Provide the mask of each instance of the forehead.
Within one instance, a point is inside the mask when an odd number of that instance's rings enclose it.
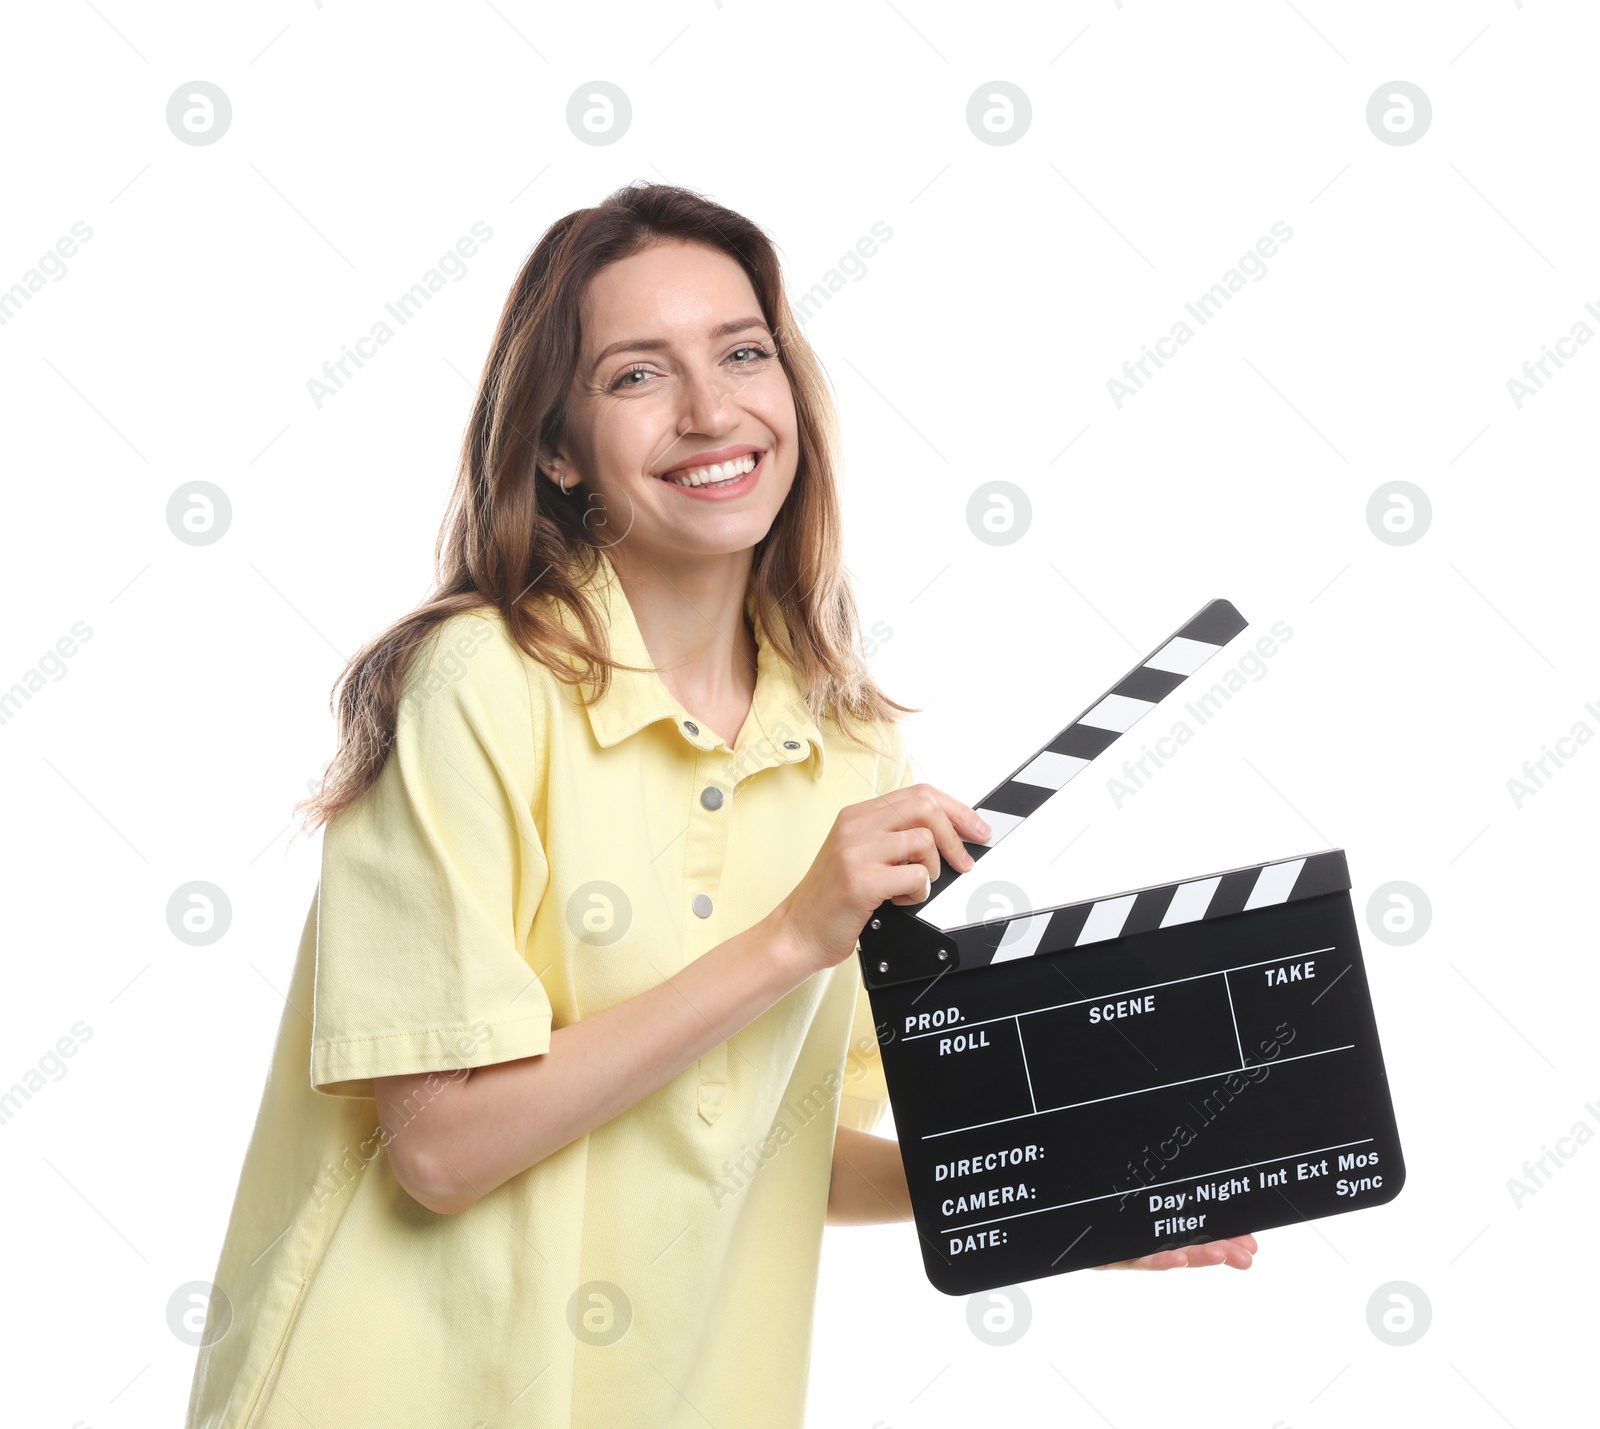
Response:
[[[762,309],[744,268],[725,253],[702,245],[676,242],[657,244],[603,268],[591,282],[583,307],[584,351],[590,355],[615,342],[636,339],[665,339],[677,342],[704,342],[714,327],[736,317],[759,317]]]

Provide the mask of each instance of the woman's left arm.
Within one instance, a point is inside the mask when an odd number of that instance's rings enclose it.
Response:
[[[858,1225],[912,1220],[912,1212],[908,1186],[898,1141],[840,1125],[836,1131],[825,1225]]]

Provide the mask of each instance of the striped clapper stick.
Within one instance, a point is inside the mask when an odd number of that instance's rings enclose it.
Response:
[[[984,843],[963,840],[965,848],[977,862],[1023,822],[1246,627],[1247,623],[1230,601],[1213,600],[990,791],[972,804],[993,830]],[[926,939],[902,940],[893,948],[882,948],[881,965],[866,970],[869,987],[904,978],[920,978],[943,971],[956,950],[946,942],[946,955],[929,962]],[[975,877],[976,869],[960,874],[939,854],[940,871],[923,903],[927,904],[959,877]],[[983,939],[968,938],[967,958],[987,963],[994,955],[991,947],[986,954]],[[906,915],[906,911],[886,901],[873,916],[881,922],[889,914]],[[913,916],[908,920],[923,928],[932,928]],[[954,962],[951,966],[973,966],[971,960]],[[869,940],[863,933],[863,950]]]
[[[1218,599],[1208,605],[974,806],[994,831],[986,843],[966,845],[977,859],[1012,831],[1246,627],[1247,622],[1230,602]],[[941,882],[955,874],[946,864],[941,870]]]
[[[1382,1204],[1398,1195],[1406,1174],[1358,938],[1344,851],[1328,849],[944,930],[886,901],[862,929],[859,948],[928,1280],[953,1296]],[[980,801],[994,837],[966,848],[979,859],[1246,625],[1229,602],[1214,601]],[[961,876],[942,862],[936,892]]]

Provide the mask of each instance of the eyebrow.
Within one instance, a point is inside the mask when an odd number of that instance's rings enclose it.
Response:
[[[590,368],[591,377],[607,358],[624,351],[657,351],[670,346],[668,339],[628,339],[612,343],[597,356]],[[708,335],[711,341],[755,328],[768,328],[765,320],[759,317],[747,317],[728,321],[712,329]]]

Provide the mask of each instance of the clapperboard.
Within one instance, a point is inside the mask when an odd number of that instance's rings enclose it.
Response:
[[[1400,1193],[1405,1170],[1357,934],[1345,852],[1332,849],[943,930],[916,913],[961,875],[942,860],[928,900],[909,908],[883,902],[862,930],[859,948],[928,1279],[942,1292],[958,1295],[1381,1204]],[[1247,626],[1227,600],[1206,607],[974,806],[994,832],[985,844],[965,843],[978,861]]]

